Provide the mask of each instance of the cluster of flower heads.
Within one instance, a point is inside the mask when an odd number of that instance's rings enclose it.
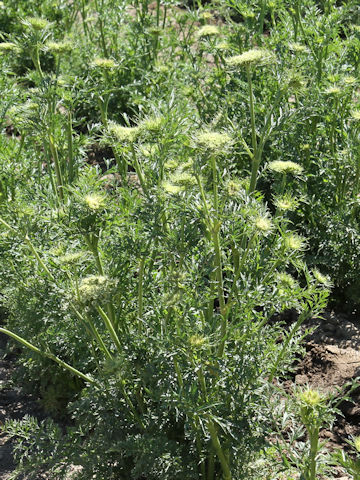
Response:
[[[270,218],[264,215],[260,216],[258,216],[255,220],[255,226],[258,231],[263,234],[266,234],[272,231],[273,227],[273,226],[272,222]]]
[[[49,21],[43,18],[37,17],[28,17],[24,19],[22,23],[27,27],[32,29],[36,31],[41,31],[47,29],[51,24]]]
[[[299,204],[299,200],[294,197],[290,194],[286,193],[280,196],[279,196],[274,199],[274,203],[276,207],[278,210],[283,212],[296,210]]]
[[[292,161],[286,161],[276,160],[269,163],[269,169],[274,172],[283,174],[287,174],[300,175],[303,171],[303,167],[300,165]]]
[[[89,209],[93,212],[96,212],[104,209],[105,207],[105,196],[95,193],[93,194],[89,194],[84,196],[84,202]]]
[[[315,407],[321,404],[324,400],[323,396],[316,390],[309,388],[299,393],[298,397],[301,403],[305,404],[308,407]]]
[[[80,283],[78,290],[79,297],[78,301],[85,306],[96,306],[104,304],[108,302],[114,294],[116,289],[116,282],[108,277],[106,276],[96,276],[94,275],[83,278]]]
[[[214,25],[205,25],[199,29],[196,34],[197,38],[200,38],[218,36],[220,33],[220,31],[218,27]]]
[[[306,247],[306,242],[305,238],[295,233],[290,233],[285,237],[284,244],[286,249],[290,251],[301,251],[305,249]]]
[[[1,42],[0,45],[0,52],[5,54],[6,53],[17,52],[21,49],[19,47],[16,43],[10,42]]]
[[[313,269],[312,272],[315,279],[319,284],[323,285],[328,288],[331,288],[333,285],[330,277],[321,273],[318,269]]]
[[[139,128],[137,127],[126,127],[115,123],[111,123],[109,127],[109,132],[112,137],[118,142],[123,143],[131,143],[135,142],[138,137],[140,133]]]
[[[207,130],[209,131],[204,131],[198,134],[195,139],[195,146],[198,148],[209,151],[212,153],[221,153],[225,151],[230,148],[233,142],[232,137],[228,134],[224,132],[219,132],[213,131]]]
[[[46,46],[49,51],[55,55],[59,55],[66,54],[71,52],[74,46],[72,42],[69,40],[65,40],[60,42],[51,41],[47,42]]]
[[[264,65],[268,64],[273,63],[275,59],[274,55],[270,51],[263,49],[252,49],[241,54],[229,57],[225,61],[228,66],[234,68],[243,66],[248,67],[259,65]]]
[[[166,125],[164,117],[160,116],[155,116],[153,117],[146,118],[137,125],[135,126],[125,126],[118,124],[114,122],[110,122],[109,126],[108,131],[111,137],[117,142],[124,144],[131,144],[137,141],[139,137],[145,138],[149,136],[155,136],[160,134]]]
[[[293,276],[285,272],[282,272],[277,274],[276,279],[277,284],[280,290],[280,291],[287,290],[291,289],[292,291],[299,287],[299,285]]]
[[[351,113],[351,115],[352,119],[356,121],[360,121],[360,110],[353,110]]]
[[[68,266],[76,264],[86,260],[86,254],[83,252],[70,252],[72,253],[67,253],[58,257],[58,262],[63,265],[65,266],[69,265]]]
[[[208,339],[205,337],[198,335],[192,335],[188,340],[190,347],[194,350],[198,350],[203,348],[208,345],[207,344]]]
[[[93,60],[92,65],[93,68],[97,68],[100,70],[102,70],[107,71],[112,70],[117,67],[117,65],[113,59],[103,58],[98,57]]]

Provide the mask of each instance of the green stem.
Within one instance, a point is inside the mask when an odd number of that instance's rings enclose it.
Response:
[[[174,366],[177,377],[178,383],[181,390],[183,390],[184,386],[184,384],[182,374],[179,365],[178,361],[175,356],[173,360],[174,363]]]
[[[70,307],[71,307],[75,314],[84,325],[89,335],[93,337],[98,344],[100,348],[104,353],[106,357],[110,360],[112,360],[112,356],[106,346],[95,326],[93,322],[87,317],[85,321],[84,317],[78,311],[72,303],[70,303]]]
[[[95,307],[103,320],[106,327],[109,333],[119,352],[122,352],[122,349],[121,344],[113,326],[113,324],[109,317],[100,306]]]
[[[266,0],[262,0],[261,3],[261,8],[259,20],[259,28],[258,32],[260,36],[263,34],[264,27],[265,11],[266,4]]]
[[[85,4],[86,0],[82,0],[80,9],[81,11],[82,23],[85,36],[86,37],[88,37],[88,28],[86,18],[86,11]]]
[[[214,311],[214,301],[216,293],[216,273],[211,271],[209,279],[210,287],[210,296],[209,294],[210,299],[207,306],[206,310],[205,317],[208,323],[210,321],[213,315]]]
[[[310,463],[309,480],[316,480],[316,469],[317,465],[316,458],[319,448],[319,429],[316,427],[314,427],[309,430],[310,442]]]
[[[198,184],[202,201],[204,206],[205,216],[206,221],[208,229],[210,230],[212,225],[210,214],[207,203],[205,193],[201,180],[200,176],[196,174],[195,176]]]
[[[252,82],[252,76],[250,66],[247,66],[246,69],[247,76],[248,88],[250,107],[251,132],[252,140],[253,155],[256,155],[255,154],[257,147],[257,146],[255,119],[254,98]]]
[[[98,244],[99,238],[94,233],[93,235],[89,234],[85,234],[84,237],[87,244],[94,257],[98,271],[101,276],[104,276],[104,270],[101,261],[98,249]]]
[[[112,149],[119,173],[121,176],[123,183],[124,186],[127,178],[128,164],[125,156],[123,154],[121,159],[120,156],[116,148],[116,146],[113,146]]]
[[[203,401],[206,402],[208,401],[207,390],[206,383],[202,367],[201,366],[197,368],[197,374],[198,380],[202,394]]]
[[[92,383],[96,382],[90,377],[84,374],[70,365],[63,361],[59,358],[50,352],[45,352],[41,350],[26,340],[14,333],[4,328],[0,328],[0,332],[12,338],[26,347],[33,351],[54,361],[64,368],[71,372],[73,374],[81,378],[87,382]]]
[[[218,183],[217,172],[215,155],[212,155],[211,160],[212,171],[213,177],[213,189],[214,203],[214,207],[216,214],[216,218],[218,215]]]
[[[201,437],[199,432],[197,432],[196,435],[196,446],[198,454],[199,460],[200,465],[201,477],[203,480],[207,480],[206,477],[206,472],[205,465],[204,461],[202,457],[202,446]],[[196,430],[198,430],[198,425],[195,425]]]
[[[100,34],[100,40],[104,58],[108,58],[108,52],[106,46],[105,37],[104,26],[102,18],[103,8],[103,1],[99,10],[98,2],[99,1],[95,0],[95,8],[98,15],[98,19]]]
[[[239,279],[243,268],[254,243],[254,241],[257,237],[257,232],[255,232],[252,237],[248,240],[248,243],[246,248],[242,256],[241,261],[239,261],[238,266],[234,265],[235,270],[235,274],[234,278],[230,292],[228,296],[228,299],[226,311],[226,315],[230,314],[229,313],[231,304],[236,291],[237,286],[237,282]],[[245,240],[246,242],[246,237]]]
[[[250,66],[247,66],[246,69],[248,86],[250,109],[251,130],[252,144],[252,151],[253,155],[249,193],[252,193],[255,189],[256,185],[257,175],[259,165],[259,161],[257,153],[257,146],[256,131],[255,120],[254,97],[252,83],[252,78]]]
[[[212,235],[215,253],[215,263],[216,279],[218,296],[219,300],[221,320],[221,338],[218,350],[218,355],[221,357],[224,351],[226,341],[227,329],[227,324],[226,307],[223,280],[222,262],[221,258],[220,239],[219,233],[220,225],[218,224],[213,230]]]
[[[25,241],[30,248],[36,259],[41,267],[46,273],[52,281],[55,281],[55,277],[53,275],[47,267],[39,255],[34,246],[27,235],[25,237]]]
[[[61,203],[60,202],[58,189],[55,183],[51,166],[52,161],[51,160],[51,153],[49,153],[49,147],[47,142],[43,140],[43,150],[45,154],[46,160],[47,170],[49,174],[51,186],[56,198],[57,204]],[[42,163],[40,155],[38,155],[39,160],[38,164],[39,178],[39,182],[40,182],[42,170]]]
[[[68,183],[71,184],[74,178],[74,165],[73,146],[72,125],[72,117],[70,109],[68,113],[67,130],[67,135],[68,157]]]
[[[317,53],[313,46],[308,40],[303,25],[301,15],[299,4],[299,0],[295,1],[295,8],[297,23],[300,28],[301,32],[303,36],[304,43],[309,47],[312,53],[315,60],[317,60],[318,68],[318,80],[320,80],[321,76],[321,66],[322,62],[320,57],[320,64],[319,65],[319,60],[317,54]],[[320,56],[322,55],[322,50],[320,47]]]
[[[108,128],[107,110],[106,106],[106,102],[99,97],[97,98],[100,111],[101,119],[102,122],[105,128]]]
[[[100,31],[101,39],[101,43],[104,57],[107,58],[108,58],[108,51],[106,45],[105,38],[104,27],[102,19],[100,17],[99,22]]]
[[[146,258],[142,257],[140,261],[140,263],[138,275],[138,311],[139,327],[139,331],[140,333],[142,329],[141,327],[142,323],[143,311],[143,282],[144,274],[145,262]]]
[[[354,197],[356,198],[359,193],[360,187],[360,148],[358,148],[358,154],[356,158],[356,169],[355,180]]]
[[[10,225],[4,220],[0,217],[0,223],[1,223],[9,230],[15,233],[17,233],[16,229]]]
[[[250,102],[250,112],[252,120],[252,139],[253,153],[249,152],[249,148],[247,146],[245,141],[241,139],[248,154],[252,163],[252,167],[250,184],[248,194],[250,194],[254,191],[256,187],[257,179],[258,172],[262,157],[263,149],[271,131],[271,121],[273,117],[273,113],[279,104],[283,96],[283,90],[279,88],[275,99],[267,116],[263,127],[259,136],[259,140],[258,144],[256,139],[255,124],[255,119],[254,104]],[[250,98],[254,97],[252,95]],[[250,79],[251,82],[251,76]]]
[[[285,188],[286,187],[287,175],[285,171],[282,175],[282,179],[281,181],[279,194],[280,196],[284,194]]]
[[[208,463],[207,476],[207,480],[212,480],[214,479],[215,465],[215,456],[213,447],[212,447],[208,457]]]
[[[30,54],[31,57],[36,70],[38,73],[41,79],[43,79],[43,73],[41,67],[39,53],[39,47],[40,46],[36,45],[32,54]]]
[[[220,462],[222,468],[223,474],[223,480],[231,480],[232,478],[231,472],[228,463],[226,456],[223,450],[218,436],[216,428],[212,420],[208,419],[207,422],[207,427],[209,431],[212,444],[215,452]]]
[[[101,276],[105,275],[104,269],[101,260],[98,246],[99,240],[99,236],[95,234],[85,234],[85,240],[88,246],[94,257],[98,271]],[[109,302],[106,305],[107,311],[113,325],[113,326],[117,326],[117,322],[113,303]]]
[[[140,182],[140,184],[145,195],[147,195],[148,191],[146,185],[143,172],[137,159],[135,151],[134,146],[135,145],[131,144],[131,149],[134,165],[136,172]]]
[[[64,199],[63,186],[63,182],[60,164],[59,161],[57,149],[55,145],[53,136],[49,132],[48,136],[50,151],[53,158],[56,176],[57,182],[58,191],[60,200],[63,201]]]

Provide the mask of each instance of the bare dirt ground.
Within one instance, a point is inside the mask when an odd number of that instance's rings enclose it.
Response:
[[[314,333],[308,337],[306,345],[306,355],[299,365],[295,374],[295,383],[299,385],[309,385],[324,392],[334,391],[337,387],[341,387],[354,380],[358,381],[359,386],[351,395],[352,401],[345,401],[340,404],[342,415],[337,418],[332,432],[324,431],[322,436],[327,439],[329,448],[347,448],[346,440],[354,436],[360,436],[360,316],[352,315],[335,314],[327,312],[322,320],[317,319],[312,320],[308,326],[317,327]]]

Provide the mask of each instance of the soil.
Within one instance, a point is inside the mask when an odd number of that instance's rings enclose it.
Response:
[[[87,149],[86,154],[86,163],[92,166],[99,166],[102,172],[105,173],[109,168],[109,166],[113,166],[114,162],[114,156],[112,148],[103,146],[103,147],[98,144],[94,143]]]
[[[345,386],[355,381],[359,384],[360,376],[360,317],[356,315],[335,314],[327,312],[321,320],[315,318],[305,326],[317,329],[306,338],[306,355],[296,369],[294,380],[296,385],[308,385],[325,393],[334,393],[338,389]],[[322,437],[327,440],[327,447],[332,450],[337,448],[348,449],[346,440],[350,440],[352,436],[360,436],[360,383],[358,388],[353,390],[350,397],[352,401],[342,401],[339,406],[342,414],[337,417],[332,431],[322,431]]]
[[[326,312],[322,319],[313,319],[303,327],[314,330],[305,339],[306,354],[297,367],[292,380],[289,385],[309,386],[325,393],[334,391],[360,378],[360,317],[355,315],[335,314],[331,312]],[[16,355],[6,353],[7,338],[0,334],[0,426],[7,419],[21,419],[26,415],[30,415],[40,419],[46,418],[37,399],[31,395],[23,393],[21,389],[11,383],[11,375],[15,368]],[[343,415],[337,417],[332,430],[325,430],[321,432],[322,440],[326,440],[328,450],[347,449],[348,445],[346,440],[350,440],[352,436],[360,436],[360,386],[351,393],[351,401],[343,401],[339,407]],[[7,435],[0,432],[0,480],[8,480],[15,468],[13,459],[11,442]],[[343,473],[334,471],[334,475],[340,480],[351,480]],[[295,319],[290,315],[287,319],[290,323]],[[26,480],[26,476],[21,479]]]

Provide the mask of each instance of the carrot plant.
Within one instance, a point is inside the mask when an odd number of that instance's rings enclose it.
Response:
[[[290,9],[281,2],[228,2],[222,7],[197,5],[183,8],[170,2],[74,1],[66,14],[49,2],[17,3],[18,24],[3,30],[1,46],[2,155],[0,186],[1,299],[9,318],[0,331],[26,347],[20,355],[24,365],[18,376],[33,385],[50,412],[66,409],[74,424],[63,435],[51,424],[35,427],[33,420],[7,425],[15,438],[22,430],[27,442],[16,451],[23,459],[20,470],[36,475],[45,466],[55,478],[66,478],[68,465],[79,465],[78,478],[118,478],[231,480],[260,475],[255,462],[266,448],[273,426],[268,404],[274,394],[273,385],[285,378],[299,350],[303,322],[325,309],[330,287],[356,288],[355,255],[359,217],[358,110],[357,82],[359,50],[358,29],[345,23],[357,19],[355,2],[319,7],[311,0],[299,1]],[[314,479],[315,434],[304,412],[302,421],[313,437],[305,477]],[[290,310],[296,311],[296,321],[287,329],[276,318]],[[55,451],[52,460],[46,452],[46,436]],[[329,261],[340,258],[346,275]],[[352,233],[340,240],[345,223]],[[0,6],[0,26],[6,17]],[[38,442],[30,440],[33,428]]]

